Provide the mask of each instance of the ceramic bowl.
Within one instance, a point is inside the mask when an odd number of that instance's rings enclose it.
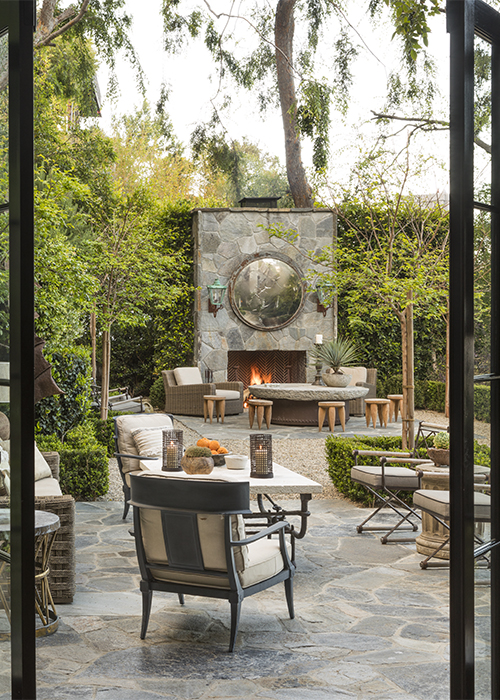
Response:
[[[225,453],[227,454],[214,454],[213,453],[212,458],[214,462],[214,466],[217,467],[224,466],[226,462],[225,461],[229,453]]]
[[[232,455],[225,455],[226,459],[226,465],[228,469],[244,469],[248,466],[249,462],[249,457],[242,455],[230,454]]]

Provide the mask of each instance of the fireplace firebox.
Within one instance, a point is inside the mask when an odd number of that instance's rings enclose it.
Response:
[[[256,351],[234,351],[228,350],[228,366],[227,371],[228,381],[242,381],[246,389],[251,384],[270,383],[304,383],[306,379],[306,351],[298,351],[262,350]]]

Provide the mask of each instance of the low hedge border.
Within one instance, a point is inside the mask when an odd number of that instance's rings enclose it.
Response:
[[[415,380],[415,409],[435,411],[443,413],[445,409],[445,382],[426,380]],[[490,390],[488,386],[474,385],[474,411],[476,419],[485,422],[490,422]],[[402,375],[395,375],[384,379],[377,379],[377,396],[382,397],[391,394],[402,394]]]
[[[373,497],[364,487],[352,481],[350,475],[351,469],[354,465],[353,451],[357,449],[362,450],[373,450],[397,452],[402,450],[402,441],[400,437],[391,437],[385,436],[377,437],[357,436],[350,438],[328,434],[325,441],[325,449],[328,472],[333,483],[337,490],[351,500],[367,506],[373,506]],[[474,451],[474,463],[490,466],[490,448],[484,445],[479,445],[475,440]],[[381,464],[378,457],[364,457],[363,464],[377,466]],[[425,448],[420,448],[419,457],[427,458],[427,452]],[[411,499],[411,493],[406,492],[405,497]],[[431,444],[433,438],[428,438],[428,443]]]

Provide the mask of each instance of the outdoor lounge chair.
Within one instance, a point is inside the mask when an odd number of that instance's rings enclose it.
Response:
[[[449,521],[450,517],[450,492],[446,490],[432,490],[423,489],[415,491],[413,499],[414,506],[429,514],[434,518],[450,533]],[[489,494],[483,492],[483,489],[487,489],[489,485],[475,485],[474,498],[474,522],[491,522],[491,498]],[[475,536],[477,546],[474,552],[474,558],[484,557],[494,543],[484,543],[479,537]],[[420,562],[420,566],[423,570],[428,567],[431,559],[449,543],[449,535],[436,549]],[[439,561],[438,565],[448,565],[449,561]]]
[[[203,395],[216,395],[225,397],[225,415],[235,415],[243,412],[243,383],[238,381],[230,382],[203,383],[199,367],[186,367],[173,370],[162,370],[165,392],[165,411],[177,415],[204,416],[204,408]]]
[[[424,464],[428,464],[430,460],[414,459],[410,453],[404,453],[358,450],[354,450],[355,465],[351,470],[351,479],[365,487],[374,497],[374,502],[380,505],[356,528],[358,533],[365,531],[387,531],[381,538],[382,544],[386,544],[390,536],[397,530],[410,530],[414,532],[418,529],[418,523],[411,519],[421,520],[420,516],[415,509],[403,500],[399,494],[403,491],[413,492],[421,487],[422,471],[414,468]],[[384,522],[374,525],[366,526],[366,523],[385,509],[388,509],[399,518],[398,522],[394,525]],[[358,461],[358,456],[367,457],[379,457],[381,466],[359,465]],[[400,538],[395,541],[408,541],[410,538]],[[391,465],[406,465],[411,468]]]
[[[348,387],[352,387],[356,386],[368,388],[368,393],[363,397],[355,399],[351,399],[349,403],[349,414],[355,416],[365,416],[365,399],[376,398],[377,371],[375,368],[355,367],[340,367],[345,374],[351,375],[351,380]]]
[[[150,614],[153,590],[176,593],[182,605],[186,594],[228,599],[231,609],[230,653],[234,650],[242,601],[246,597],[284,581],[289,617],[294,618],[292,583],[295,567],[290,558],[285,536],[286,521],[276,523],[246,538],[243,515],[252,516],[249,507],[249,482],[201,481],[195,477],[183,479],[145,473],[130,475],[131,503],[134,507],[134,533],[141,577],[140,588],[143,600],[141,638],[145,638]]]
[[[131,431],[137,428],[156,428],[160,430],[173,428],[173,416],[165,413],[143,413],[118,416],[114,418],[115,431],[114,435],[115,447],[115,455],[123,484],[124,506],[123,519],[125,519],[129,510],[130,488],[130,473],[140,471],[139,460],[155,459],[156,457],[148,455],[140,455],[135,441]]]

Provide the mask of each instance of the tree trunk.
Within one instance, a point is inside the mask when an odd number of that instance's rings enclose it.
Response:
[[[106,420],[108,415],[109,391],[110,359],[110,330],[105,330],[102,335],[102,370],[101,393],[101,406],[100,417],[102,420]]]
[[[402,413],[402,449],[404,450],[408,449],[408,432],[407,428],[408,424],[408,403],[407,396],[408,376],[407,353],[407,347],[406,343],[407,335],[407,320],[406,309],[400,316],[401,335],[402,347],[402,389],[403,397],[401,415]]]
[[[92,381],[93,385],[97,383],[97,373],[96,350],[96,315],[94,311],[90,315],[90,327],[91,349],[91,361]]]
[[[449,372],[450,350],[450,335],[449,312],[449,299],[448,299],[446,319],[446,357],[445,380],[445,416],[449,418]]]
[[[402,404],[402,446],[403,450],[413,450],[415,445],[414,440],[415,433],[414,428],[414,351],[413,328],[413,304],[409,303],[404,312],[400,317],[402,346],[403,401]],[[412,300],[412,292],[408,292],[408,299]]]
[[[297,0],[279,0],[276,11],[275,26],[275,38],[278,87],[285,139],[285,145],[287,176],[295,206],[299,208],[309,208],[313,206],[312,191],[307,179],[301,156],[301,146],[296,122],[297,105],[293,69],[294,6]]]

